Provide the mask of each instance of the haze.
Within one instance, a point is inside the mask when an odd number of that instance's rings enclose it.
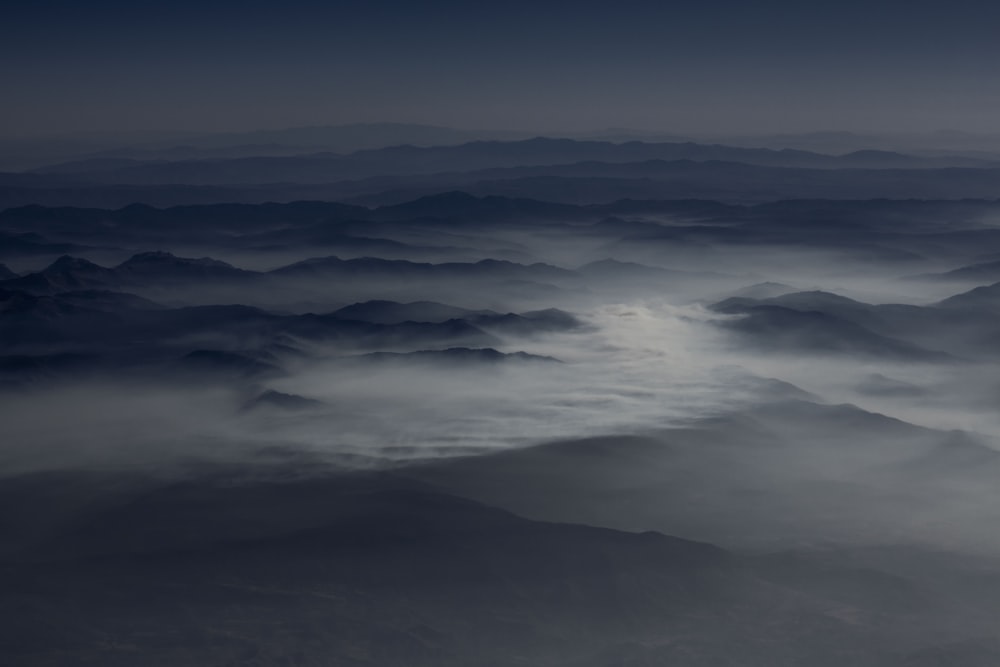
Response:
[[[688,134],[781,133],[820,130],[879,132],[954,130],[996,133],[995,111],[1000,98],[991,64],[1000,56],[992,28],[1000,17],[995,7],[965,1],[810,4],[782,1],[750,4],[728,0],[681,4],[632,1],[621,3],[508,2],[494,7],[443,1],[415,4],[380,0],[374,2],[210,3],[133,4],[103,0],[84,4],[54,1],[19,4],[4,15],[7,35],[0,49],[0,73],[8,100],[0,115],[5,138],[102,132],[226,131],[385,121],[551,133],[621,127]]]
[[[0,56],[0,456],[0,664],[5,666],[498,667],[996,667],[1000,662],[1000,416],[1000,131],[996,124],[997,9],[966,3],[625,3],[197,3],[37,2],[6,10]]]

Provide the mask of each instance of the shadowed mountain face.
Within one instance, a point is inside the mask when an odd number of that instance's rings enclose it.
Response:
[[[405,665],[761,667],[765,666],[992,667],[1000,663],[1000,587],[998,397],[1000,211],[993,158],[869,151],[838,155],[700,144],[546,139],[422,131],[442,145],[370,145],[316,129],[279,136],[259,152],[237,136],[177,149],[149,146],[0,177],[0,221],[0,663],[14,665]]]
[[[9,556],[4,572],[4,653],[19,664],[48,664],[66,659],[128,665],[138,652],[148,664],[244,662],[263,665],[292,659],[311,664],[332,660],[345,664],[505,664],[526,659],[557,665],[653,664],[668,659],[692,665],[740,664],[744,660],[881,665],[934,650],[951,657],[972,649],[990,658],[996,649],[987,643],[928,647],[925,622],[944,619],[954,603],[906,577],[806,553],[747,558],[705,544],[651,533],[634,534],[576,525],[530,521],[490,507],[385,478],[325,477],[278,481],[220,477],[162,484],[148,491],[150,480],[121,480],[116,499],[74,512],[76,528]],[[37,493],[43,477],[0,488],[8,499]],[[92,486],[108,479],[78,479],[63,498],[92,494]],[[80,599],[93,606],[84,625],[73,618]],[[943,637],[962,637],[947,621],[933,631]],[[119,611],[142,601],[143,614],[125,619]],[[42,632],[40,625],[54,617],[69,620]],[[888,644],[882,635],[889,626],[902,635]],[[984,630],[967,626],[967,636]]]
[[[227,264],[208,259],[182,259],[165,252],[150,252],[139,254],[111,269],[96,264],[85,259],[64,255],[42,270],[3,281],[4,287],[36,293],[57,293],[78,290],[123,287],[138,287],[151,283],[162,285],[183,281],[191,283],[199,281],[232,279],[244,273]]]
[[[744,310],[745,318],[729,322],[725,326],[756,341],[764,349],[783,350],[819,354],[830,353],[898,359],[904,361],[942,361],[948,359],[948,355],[923,349],[905,342],[881,336],[853,323],[815,311],[802,311],[772,306],[757,306]]]

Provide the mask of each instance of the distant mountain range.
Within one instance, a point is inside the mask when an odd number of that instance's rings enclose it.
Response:
[[[297,155],[319,151],[349,152],[398,145],[448,145],[480,140],[515,140],[529,138],[539,133],[493,130],[464,130],[432,125],[407,123],[357,123],[344,125],[311,126],[255,131],[211,133],[178,132],[105,134],[0,141],[0,169],[22,170],[69,160],[111,159],[175,160],[261,156]]]
[[[766,201],[787,198],[969,198],[994,196],[1000,183],[1000,160],[949,156],[918,156],[886,151],[862,150],[838,156],[788,149],[779,150],[686,143],[609,142],[543,138],[514,141],[484,141],[440,146],[393,146],[341,154],[328,152],[298,155],[170,160],[101,157],[46,166],[32,171],[0,173],[0,207],[34,204],[110,207],[139,202],[155,205],[282,201],[299,199],[352,200],[367,204],[397,203],[448,190],[463,189],[471,193],[574,203],[603,203],[625,198],[640,199],[698,198],[732,201]]]
[[[870,149],[935,156],[960,156],[993,159],[1000,155],[1000,136],[954,131],[918,133],[864,133],[844,131],[829,131],[752,135],[685,135],[674,132],[631,128],[608,128],[589,131],[570,131],[549,129],[521,130],[462,129],[415,123],[375,122],[340,125],[322,125],[234,132],[95,133],[87,135],[0,141],[0,169],[19,170],[70,160],[99,158],[154,159],[191,159],[294,155],[324,150],[343,153],[401,145],[438,146],[490,140],[515,141],[539,136],[620,143],[632,141],[681,143],[686,141],[742,147],[801,150],[830,154],[841,154]]]
[[[343,155],[324,153],[285,157],[249,157],[243,158],[170,161],[149,161],[103,158],[58,164],[34,170],[33,174],[61,176],[71,182],[110,185],[156,185],[179,184],[204,185],[234,185],[280,183],[325,183],[378,176],[426,174],[547,165],[568,165],[584,162],[631,163],[661,161],[732,162],[762,166],[821,169],[857,168],[884,169],[963,167],[987,168],[1000,166],[1000,162],[971,158],[918,157],[892,152],[867,150],[836,156],[786,149],[780,150],[745,148],[689,143],[646,143],[637,141],[621,143],[544,138],[540,137],[521,141],[480,141],[451,146],[422,147],[409,145],[363,150]]]

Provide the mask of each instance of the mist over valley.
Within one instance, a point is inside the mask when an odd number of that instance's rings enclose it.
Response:
[[[347,155],[88,160],[26,171],[0,190],[9,206],[0,212],[0,511],[4,664],[515,665],[994,665],[999,656],[1000,544],[991,528],[1000,518],[999,380],[1000,202],[991,197],[994,163],[980,155],[948,158],[871,152],[840,155],[708,145],[506,138],[434,148],[374,148]]]

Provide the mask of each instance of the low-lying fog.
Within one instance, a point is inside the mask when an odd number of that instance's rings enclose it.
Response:
[[[728,544],[752,544],[754,528],[732,526],[796,504],[784,536],[770,519],[766,542],[784,539],[877,541],[894,524],[893,541],[946,539],[992,549],[976,516],[1000,517],[1000,496],[981,476],[994,462],[1000,420],[994,407],[1000,395],[991,311],[935,304],[976,285],[918,277],[974,262],[974,247],[917,255],[927,240],[830,244],[721,242],[710,230],[707,240],[618,234],[614,222],[486,227],[479,232],[393,231],[384,238],[401,242],[440,234],[440,247],[463,245],[457,254],[409,256],[420,265],[367,259],[286,269],[287,264],[322,255],[294,247],[248,252],[180,244],[171,250],[183,257],[214,256],[253,272],[184,282],[180,268],[166,279],[131,266],[103,277],[114,290],[151,298],[156,319],[132,330],[133,309],[116,310],[111,320],[75,320],[58,330],[66,311],[61,290],[38,297],[50,339],[11,340],[13,354],[40,356],[97,352],[101,361],[78,373],[44,372],[21,383],[14,360],[6,365],[15,382],[0,404],[5,434],[0,463],[4,475],[82,468],[122,468],[177,475],[199,461],[263,463],[302,456],[340,468],[422,470],[429,462],[608,436],[641,436],[661,444],[662,458],[625,471],[610,461],[607,484],[620,490],[659,487],[679,492],[662,496],[687,506],[691,513],[622,506],[613,514],[581,516],[542,504],[515,507],[525,514],[687,534]],[[380,304],[338,315],[339,308],[373,299],[409,303],[395,321]],[[473,264],[499,247],[519,256],[516,264]],[[173,310],[184,306],[238,304],[268,311]],[[933,507],[933,528],[906,513]],[[554,307],[573,315],[573,322],[534,313]],[[639,220],[620,224],[658,226],[673,233],[684,226]],[[872,525],[854,530],[850,516],[864,512]],[[112,268],[108,253],[88,255]],[[560,464],[573,475],[572,455]],[[511,498],[483,497],[503,505]]]

